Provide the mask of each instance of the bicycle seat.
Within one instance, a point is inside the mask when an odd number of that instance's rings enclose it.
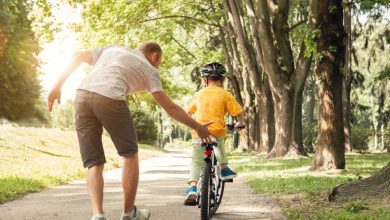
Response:
[[[203,147],[208,146],[217,146],[218,145],[217,140],[215,137],[211,136],[211,142],[212,140],[211,144],[206,144],[208,143],[202,142],[201,144]]]

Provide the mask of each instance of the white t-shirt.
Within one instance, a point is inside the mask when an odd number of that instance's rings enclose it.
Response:
[[[108,46],[91,50],[92,56],[92,65],[94,66],[91,73],[83,79],[78,89],[94,92],[107,97],[120,100],[124,100],[127,94],[134,93],[147,90],[151,93],[163,90],[159,75],[158,70],[152,66],[142,53],[138,50],[117,46]]]

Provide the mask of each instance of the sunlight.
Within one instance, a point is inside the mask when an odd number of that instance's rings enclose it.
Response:
[[[59,4],[58,8],[53,9],[53,14],[56,19],[63,24],[62,27],[62,31],[58,33],[53,41],[45,44],[42,47],[43,49],[39,56],[42,63],[41,68],[42,74],[40,78],[43,89],[44,96],[46,96],[62,72],[67,66],[72,55],[80,46],[77,41],[77,34],[72,31],[68,26],[71,23],[76,23],[81,21],[81,8],[77,8],[75,9],[67,5]],[[84,76],[82,68],[80,68],[74,72],[62,87],[62,104],[67,100],[73,100],[75,95],[76,90]]]

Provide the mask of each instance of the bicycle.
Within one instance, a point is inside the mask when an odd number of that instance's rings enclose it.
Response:
[[[214,147],[217,147],[217,143],[213,141],[212,144],[202,143],[202,147],[205,147],[204,155],[205,153],[204,162],[202,167],[201,176],[198,185],[199,190],[198,193],[197,202],[198,206],[201,210],[201,220],[210,220],[217,211],[221,203],[225,186],[225,182],[233,182],[233,179],[226,180],[222,181],[220,175],[221,167],[217,164],[217,160],[214,151]],[[231,125],[227,128],[234,128],[234,124],[232,127]],[[237,128],[240,129],[246,127],[244,126]]]

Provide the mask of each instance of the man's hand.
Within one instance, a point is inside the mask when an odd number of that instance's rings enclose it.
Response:
[[[211,143],[211,139],[209,136],[210,134],[207,128],[208,125],[212,123],[213,122],[209,122],[204,125],[201,125],[198,123],[187,114],[181,107],[176,104],[162,91],[158,91],[158,92],[151,93],[155,99],[164,110],[173,118],[193,129],[197,132],[199,137],[205,142],[207,143]]]
[[[48,109],[51,113],[53,105],[56,99],[58,102],[58,104],[60,104],[61,98],[61,89],[55,88],[53,88],[50,92],[48,96]]]
[[[207,128],[207,126],[213,123],[215,121],[210,121],[206,123],[198,126],[196,129],[197,135],[198,133],[199,138],[201,138],[202,142],[209,143],[213,142],[212,141],[210,137],[210,134]]]

